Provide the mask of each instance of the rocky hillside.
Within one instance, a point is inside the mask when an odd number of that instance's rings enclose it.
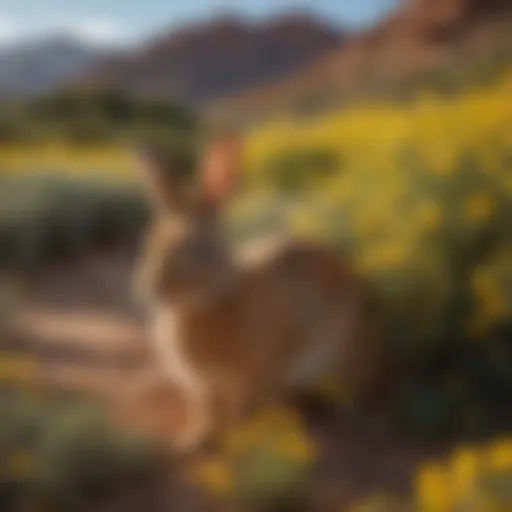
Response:
[[[405,0],[396,10],[372,29],[356,35],[339,47],[286,79],[261,87],[257,87],[213,106],[211,113],[214,117],[232,119],[242,122],[284,109],[302,109],[313,108],[330,100],[363,95],[390,88],[412,81],[436,70],[448,69],[453,70],[465,63],[472,63],[498,53],[512,55],[512,2],[508,0]]]
[[[138,52],[105,60],[89,73],[76,79],[78,83],[119,89],[132,93],[151,94],[173,98],[186,104],[199,105],[227,97],[253,86],[278,80],[290,73],[298,70],[341,44],[343,37],[340,30],[309,16],[296,14],[258,23],[254,23],[234,17],[223,17],[187,27],[162,35],[143,46]]]

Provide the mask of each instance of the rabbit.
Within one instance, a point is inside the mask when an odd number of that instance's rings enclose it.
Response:
[[[242,147],[236,137],[219,137],[210,142],[199,163],[195,181],[186,180],[181,170],[172,166],[154,150],[144,150],[139,163],[145,188],[153,206],[153,219],[145,238],[135,270],[135,291],[147,308],[151,338],[160,372],[181,389],[191,405],[187,426],[180,435],[173,435],[173,446],[179,450],[194,450],[210,437],[214,437],[239,421],[254,407],[278,399],[286,391],[306,388],[325,372],[334,372],[357,389],[370,389],[373,381],[374,338],[367,335],[369,322],[365,315],[365,286],[357,275],[335,250],[316,242],[285,236],[271,240],[258,257],[241,257],[226,240],[221,218],[227,202],[234,194],[242,162]]]
[[[151,367],[144,371],[129,376],[124,385],[112,392],[112,387],[106,390],[102,398],[109,411],[108,417],[115,428],[131,431],[136,434],[141,434],[153,440],[164,450],[171,449],[170,455],[175,455],[168,441],[178,435],[187,427],[191,413],[191,405],[181,387],[170,380],[165,372],[155,372]]]

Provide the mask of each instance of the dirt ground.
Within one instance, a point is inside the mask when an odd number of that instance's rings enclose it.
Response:
[[[87,257],[78,261],[58,265],[33,277],[25,290],[25,297],[18,310],[14,324],[15,339],[35,354],[40,362],[44,381],[51,386],[89,392],[101,392],[106,389],[123,388],[128,383],[133,371],[148,365],[151,355],[145,333],[142,314],[132,302],[130,292],[130,276],[133,260],[129,256],[112,253],[105,253]],[[346,418],[323,417],[313,414],[310,419],[311,428],[321,447],[322,455],[315,478],[319,490],[318,511],[338,510],[354,498],[374,492],[388,491],[403,494],[409,491],[415,467],[427,456],[438,451],[438,447],[424,446],[405,437],[377,419],[354,423]]]

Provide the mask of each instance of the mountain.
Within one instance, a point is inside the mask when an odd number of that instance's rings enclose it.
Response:
[[[150,94],[172,98],[185,104],[197,106],[229,96],[249,87],[280,79],[312,62],[321,55],[339,46],[344,39],[341,31],[311,16],[303,14],[293,14],[262,22],[252,22],[236,17],[222,17],[188,26],[162,35],[143,46],[139,51],[106,59],[89,72],[77,77],[73,82],[83,85],[113,88],[136,94]]]
[[[77,74],[82,72],[104,55],[104,51],[92,46],[89,46],[84,42],[67,35],[58,35],[42,39],[27,41],[6,46],[0,48],[0,96],[5,97],[20,96],[43,92],[58,86],[64,81]]]
[[[212,106],[210,115],[218,119],[227,119],[244,123],[282,110],[313,109],[324,103],[346,97],[352,98],[392,88],[415,80],[436,71],[455,70],[464,65],[471,65],[492,55],[504,54],[512,58],[512,0],[408,0],[402,2],[396,10],[374,27],[356,35],[339,47],[282,80],[249,90]]]
[[[296,13],[257,22],[233,16],[224,16],[164,32],[136,48],[119,52],[101,50],[71,37],[58,36],[0,49],[0,96],[36,93],[60,87],[73,86],[106,88],[136,95],[154,95],[202,109],[214,118],[246,122],[284,110],[315,109],[327,103],[393,89],[440,70],[454,70],[466,63],[476,62],[502,50],[512,55],[512,0],[402,0],[398,7],[373,28],[352,35],[311,15]]]

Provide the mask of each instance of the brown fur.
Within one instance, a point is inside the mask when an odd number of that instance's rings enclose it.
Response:
[[[276,399],[286,389],[307,386],[324,372],[335,372],[360,391],[370,387],[372,374],[368,366],[375,346],[367,334],[368,320],[365,316],[363,288],[358,278],[332,249],[307,241],[282,239],[275,241],[256,258],[237,258],[224,241],[218,215],[220,204],[231,191],[239,159],[236,146],[230,141],[218,141],[206,154],[200,172],[199,188],[195,190],[170,178],[174,173],[148,158],[146,177],[157,209],[138,269],[136,285],[138,293],[146,301],[152,322],[157,361],[170,383],[181,389],[193,411],[181,432],[169,431],[174,443],[181,448],[194,448],[207,437],[238,421],[249,407]]]

